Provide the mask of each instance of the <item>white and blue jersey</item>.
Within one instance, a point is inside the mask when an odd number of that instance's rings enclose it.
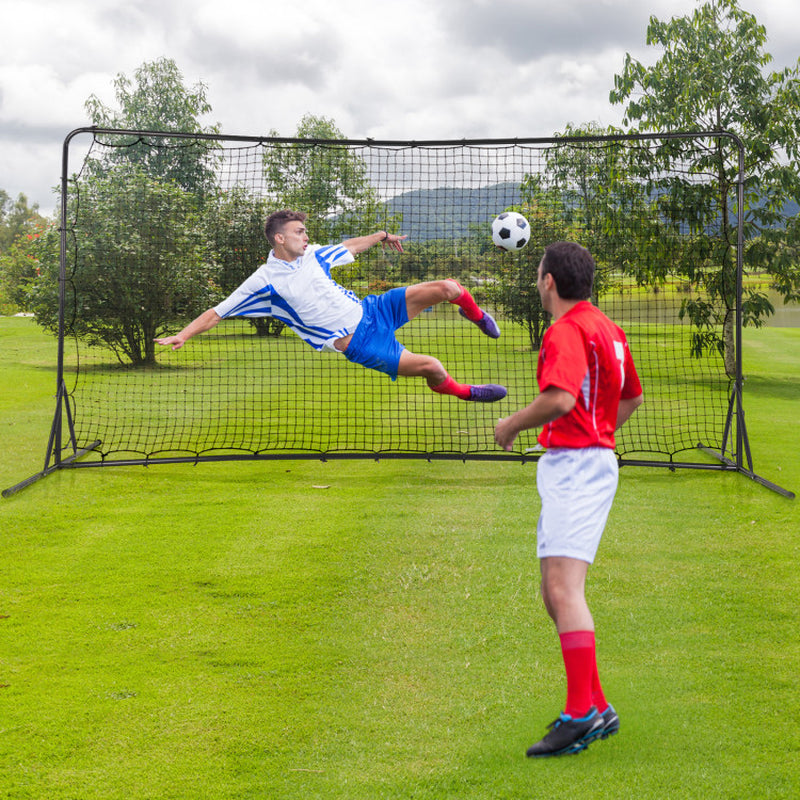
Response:
[[[356,294],[338,284],[330,275],[331,268],[354,262],[354,256],[346,247],[339,244],[325,246],[309,245],[302,256],[290,263],[277,258],[271,251],[266,263],[262,265],[227,298],[213,308],[221,318],[240,317],[271,317],[282,322],[307,343],[316,349],[338,352],[332,344],[335,340],[353,333],[362,319],[362,304]]]

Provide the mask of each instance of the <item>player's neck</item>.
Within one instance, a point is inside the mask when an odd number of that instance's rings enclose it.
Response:
[[[295,260],[303,255],[302,251],[298,253],[293,253],[284,246],[280,244],[276,244],[273,248],[273,254],[275,258],[290,263],[294,262]]]
[[[553,321],[556,321],[562,317],[580,303],[587,301],[570,299],[563,299],[559,297],[552,299],[550,311]]]

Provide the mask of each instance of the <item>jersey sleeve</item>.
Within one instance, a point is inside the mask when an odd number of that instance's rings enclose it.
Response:
[[[563,324],[550,327],[545,336],[540,354],[537,378],[540,392],[552,387],[562,389],[577,397],[587,372],[588,366],[584,344],[580,333],[574,326]]]
[[[622,399],[631,399],[637,397],[642,394],[642,387],[627,341],[625,343],[625,355],[623,365],[624,380],[620,395]]]
[[[330,277],[330,272],[332,268],[351,263],[355,260],[354,255],[345,247],[341,244],[335,244],[315,247],[313,253],[318,263],[325,273]]]
[[[221,318],[242,316],[247,317],[257,317],[272,316],[273,289],[262,272],[263,268],[258,270],[249,277],[224,300],[213,308]]]

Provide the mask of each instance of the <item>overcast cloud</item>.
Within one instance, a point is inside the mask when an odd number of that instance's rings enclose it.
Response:
[[[115,107],[113,81],[120,72],[130,77],[141,64],[164,56],[175,60],[188,86],[204,82],[213,112],[203,123],[219,123],[226,134],[264,135],[273,130],[291,137],[305,112],[332,118],[347,137],[386,139],[442,139],[549,136],[573,123],[621,124],[622,108],[608,104],[608,95],[628,53],[649,64],[658,52],[644,45],[649,15],[662,19],[689,14],[699,4],[693,0],[336,0],[305,0],[301,4],[275,0],[194,0],[113,0],[0,0],[0,186],[15,197],[22,192],[48,212],[56,204],[51,190],[60,180],[62,143],[70,131],[90,124],[83,105],[92,93]],[[739,0],[766,28],[774,68],[795,64],[799,55],[800,5],[795,0]]]

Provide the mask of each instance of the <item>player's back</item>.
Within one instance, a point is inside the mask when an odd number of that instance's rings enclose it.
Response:
[[[540,356],[540,389],[550,383],[574,393],[576,397],[576,407],[568,414],[546,425],[539,440],[547,447],[575,447],[598,446],[613,448],[619,399],[623,394],[626,379],[633,367],[624,330],[587,301],[579,303],[555,322],[547,331]]]

